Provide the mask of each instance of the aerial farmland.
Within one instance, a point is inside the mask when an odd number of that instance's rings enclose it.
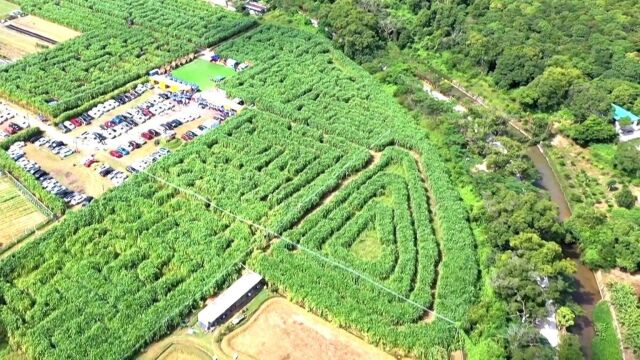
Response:
[[[276,2],[181,0],[0,0],[0,275],[0,359],[252,359],[518,359],[523,347],[564,359],[563,346],[572,342],[590,355],[590,340],[611,332],[580,333],[572,327],[582,302],[569,300],[577,264],[565,258],[572,238],[562,225],[539,182],[522,149],[537,140],[519,127],[526,139],[513,140],[501,129],[509,120],[467,89],[468,84],[445,79],[448,52],[428,69],[409,55],[422,44],[412,44],[397,22],[382,22],[374,35],[359,28],[347,37],[343,34],[388,13],[406,16],[416,4],[381,10],[386,5],[340,1],[320,7],[356,6],[349,21],[340,22],[341,8],[326,12],[310,7]],[[372,35],[380,39],[367,54],[365,44]],[[453,49],[456,31],[441,46]],[[454,105],[458,95],[475,101]],[[430,15],[421,14],[411,21],[425,21]],[[595,340],[610,347],[618,341]],[[624,292],[615,287],[614,300]]]

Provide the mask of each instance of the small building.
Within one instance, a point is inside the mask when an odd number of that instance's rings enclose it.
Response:
[[[632,140],[640,137],[640,117],[620,106],[612,103],[612,118],[615,123],[615,127],[620,136],[620,141],[622,142]]]
[[[264,280],[258,273],[250,272],[245,274],[236,281],[228,288],[224,291],[208,305],[198,314],[198,322],[202,329],[208,331],[225,322],[237,311],[247,304],[264,286]]]
[[[263,15],[268,11],[268,7],[257,2],[250,1],[245,4],[245,9],[251,14],[257,16]]]
[[[640,118],[636,115],[622,107],[618,105],[614,104],[612,104],[613,110],[613,120],[617,122],[625,118],[630,120],[631,122],[636,123]]]

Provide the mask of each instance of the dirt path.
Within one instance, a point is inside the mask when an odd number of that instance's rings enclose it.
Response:
[[[433,306],[435,306],[435,301],[437,294],[438,285],[440,282],[441,267],[443,258],[443,252],[442,239],[443,235],[438,222],[437,216],[435,216],[435,205],[433,195],[428,185],[428,179],[420,155],[414,151],[410,151],[410,153],[417,165],[423,185],[427,193],[427,199],[429,207],[429,217],[432,221],[432,226],[436,240],[437,240],[439,260],[438,264],[435,270],[436,272],[435,276],[436,280],[432,287]],[[421,321],[429,323],[435,319],[434,313],[430,311],[425,311]]]
[[[345,359],[354,360],[392,360],[392,356],[363,341],[352,334],[337,328],[329,323],[282,298],[276,298],[265,302],[258,311],[244,326],[225,337],[222,343],[222,349],[228,356],[237,352],[240,359],[265,360],[326,360],[330,359],[341,360]]]

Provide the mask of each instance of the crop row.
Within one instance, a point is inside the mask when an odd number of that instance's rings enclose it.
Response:
[[[224,83],[225,90],[260,109],[365,147],[371,150],[380,150],[396,144],[415,161],[405,163],[405,192],[414,196],[404,197],[404,207],[394,203],[394,227],[413,222],[419,224],[402,230],[397,248],[413,243],[415,248],[406,253],[420,259],[417,264],[411,262],[409,255],[402,264],[399,256],[397,266],[406,274],[419,274],[409,280],[408,276],[385,280],[404,296],[409,290],[413,301],[428,304],[434,299],[434,309],[439,315],[465,326],[468,312],[475,300],[478,273],[474,239],[468,225],[466,213],[457,192],[449,180],[444,164],[430,142],[426,133],[416,125],[410,115],[386,93],[378,83],[323,39],[310,34],[290,29],[266,26],[222,45],[217,49],[223,56],[227,55],[254,64],[248,70]],[[430,323],[417,322],[425,311],[348,272],[339,266],[302,251],[288,251],[296,248],[283,243],[252,262],[267,278],[295,300],[342,325],[364,332],[368,338],[391,347],[422,354],[426,345],[448,347],[455,346],[455,331],[450,323],[439,318]],[[331,201],[303,220],[298,228],[289,229],[288,238],[321,250],[323,243],[353,216],[353,212],[331,212],[334,202],[338,204],[341,194],[349,192],[347,186]],[[375,174],[367,169],[348,185],[355,187],[363,186],[363,191],[347,198],[353,201],[364,194],[368,183]],[[413,220],[401,211],[408,203],[412,211]],[[429,225],[429,207],[433,212],[433,226],[437,239]],[[426,186],[431,196],[429,204],[425,192],[419,190]],[[434,283],[438,284],[433,298],[430,292]],[[362,293],[370,291],[374,294],[370,298]],[[331,215],[325,222],[320,214]],[[376,166],[385,166],[382,158]],[[300,269],[304,264],[309,264],[304,270]],[[368,274],[381,274],[379,270]]]
[[[0,322],[7,329],[11,345],[25,351],[30,357],[115,359],[132,356],[143,346],[171,329],[209,294],[221,288],[237,274],[237,259],[263,274],[271,284],[299,303],[344,327],[356,329],[370,341],[425,357],[433,347],[454,348],[459,346],[458,330],[446,320],[423,321],[426,306],[432,305],[438,314],[466,326],[468,310],[475,301],[477,272],[474,244],[463,206],[427,136],[372,77],[333,49],[329,42],[308,33],[267,26],[223,44],[219,51],[236,59],[249,60],[253,66],[223,83],[229,92],[257,105],[154,165],[149,171],[174,185],[200,194],[198,199],[142,173],[79,212],[73,212],[50,231],[0,262]],[[388,250],[374,269],[351,258],[330,257],[332,249],[350,242],[363,224],[353,223],[359,215],[376,219]],[[271,242],[273,237],[216,210],[218,206],[266,227],[316,252],[306,252],[286,241]],[[89,1],[98,13],[107,14],[110,1],[101,3]],[[371,276],[356,276],[349,265],[357,266]],[[81,7],[81,0],[64,1],[65,6]],[[134,0],[132,7],[142,6],[142,0]]]
[[[42,0],[20,0],[19,4],[28,12],[36,14],[84,32],[81,36],[63,43],[47,51],[27,57],[10,66],[0,70],[0,94],[39,112],[56,117],[142,77],[150,70],[204,47],[223,41],[254,25],[254,21],[213,7],[203,2],[161,0],[124,2],[120,0],[100,1],[70,1],[54,2]]]

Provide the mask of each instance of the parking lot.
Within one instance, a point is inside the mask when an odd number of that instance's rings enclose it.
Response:
[[[223,92],[214,90],[202,93],[182,90],[172,92],[155,88],[149,84],[142,84],[128,92],[98,105],[89,111],[57,126],[41,122],[35,115],[10,104],[0,104],[0,129],[8,129],[2,137],[7,137],[29,126],[37,126],[44,131],[43,135],[29,141],[16,143],[9,149],[9,153],[19,165],[36,177],[45,189],[65,200],[70,206],[85,205],[108,190],[123,183],[131,174],[145,169],[165,156],[182,143],[187,142],[215,128],[243,107],[237,99],[229,100]]]
[[[0,140],[7,138],[26,128],[30,127],[29,115],[25,113],[20,112],[20,110],[9,104],[0,102]]]

